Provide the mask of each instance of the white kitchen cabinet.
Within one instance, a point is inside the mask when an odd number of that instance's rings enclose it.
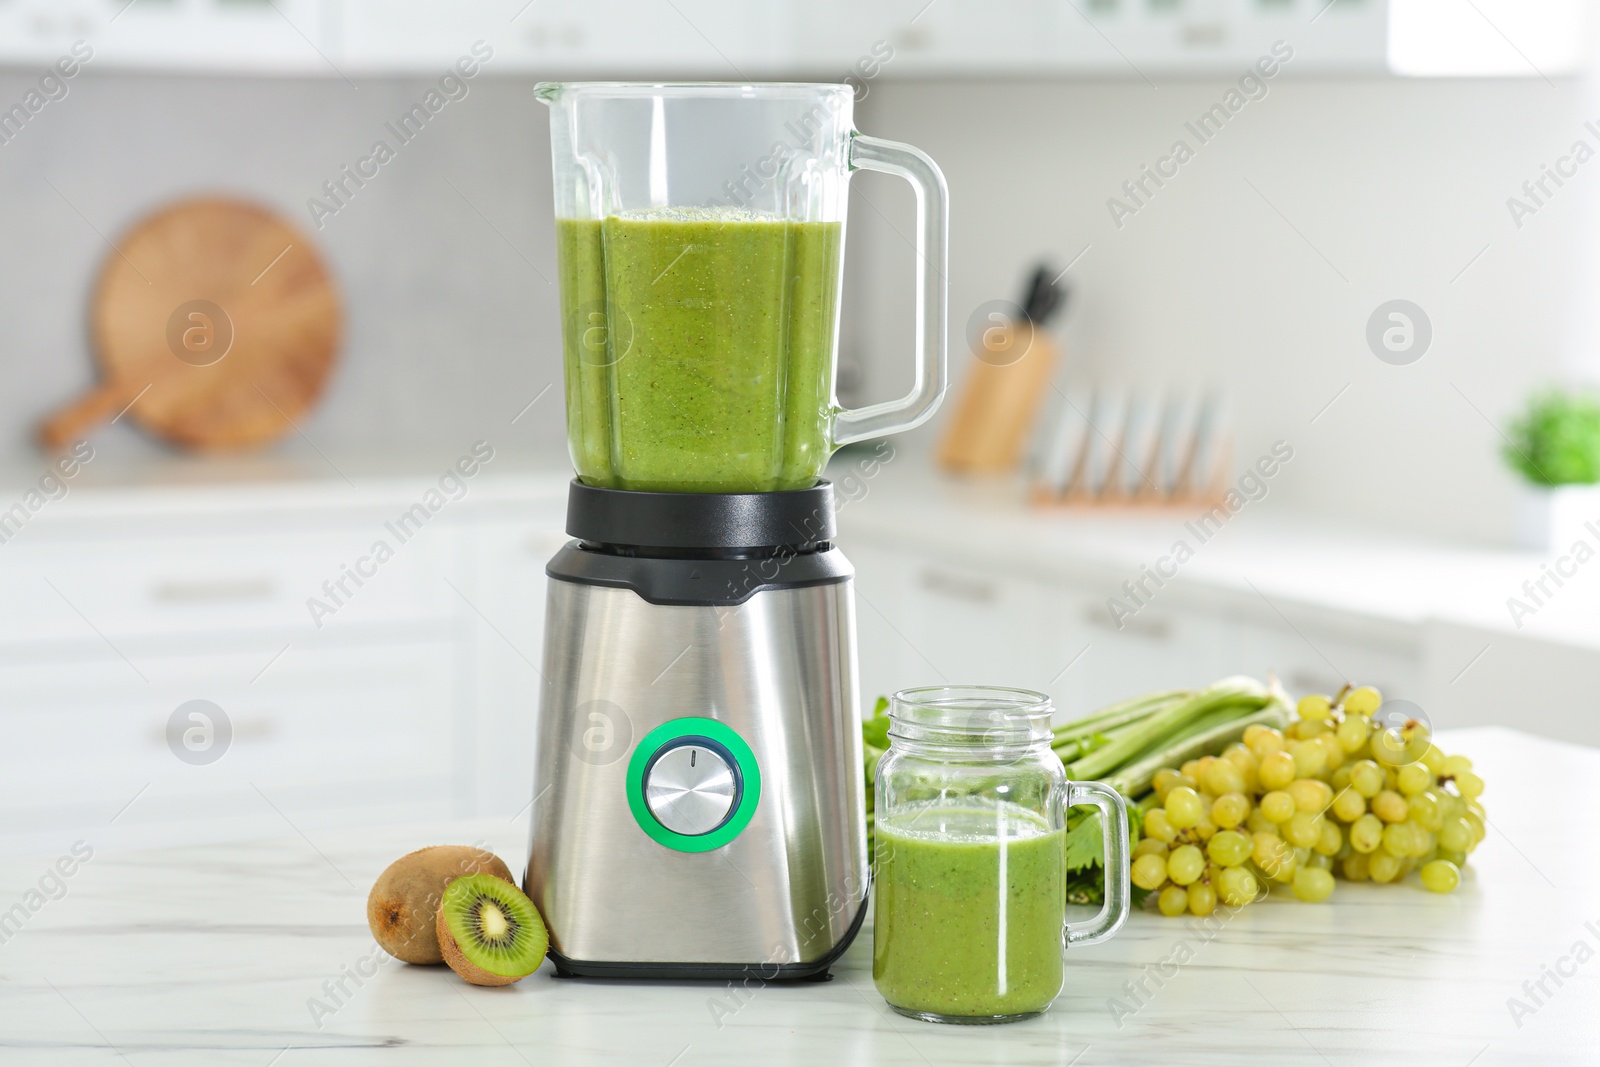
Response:
[[[861,711],[870,716],[878,696],[889,696],[898,689],[923,684],[936,684],[938,678],[921,659],[901,629],[908,601],[908,571],[895,551],[846,537],[839,545],[855,569],[854,583]]]
[[[1049,593],[1020,579],[876,540],[848,535],[839,542],[855,569],[857,635],[863,712],[869,715],[877,698],[909,687],[970,684],[1019,686],[1057,692],[1051,680],[1068,661],[1057,662],[1056,650],[1068,646]]]
[[[1293,622],[1280,619],[1277,623],[1241,622],[1236,625],[1238,671],[1262,678],[1273,672],[1292,693],[1318,692],[1332,695],[1345,683],[1376,686],[1386,697],[1401,698],[1425,705],[1422,651],[1415,633],[1400,634],[1401,627],[1375,626],[1365,638],[1317,622],[1309,611],[1293,612]]]
[[[641,74],[700,74],[735,80],[774,70],[781,61],[775,5],[728,0],[675,0],[671,3],[622,0],[472,0],[442,4],[432,0],[342,0],[336,22],[340,56],[355,69],[403,69],[443,72],[476,41],[482,40],[495,51],[483,69],[495,73],[531,73],[541,77]]]
[[[475,524],[465,537],[468,585],[465,625],[470,636],[471,682],[473,707],[471,801],[474,811],[511,818],[530,802],[535,738],[535,717],[542,684],[544,617],[547,590],[546,563],[566,541],[560,500],[554,499],[521,518],[496,517]]]
[[[553,475],[483,481],[414,528],[397,525],[434,484],[426,478],[365,481],[350,491],[286,482],[203,491],[164,487],[149,492],[77,490],[0,549],[0,595],[10,609],[0,621],[0,715],[8,740],[0,760],[0,850],[60,847],[60,838],[143,844],[270,835],[399,820],[514,813],[526,804],[544,608],[544,563],[560,543],[566,478]],[[194,699],[215,703],[234,728],[223,757],[210,765],[185,762],[168,745],[165,725],[176,709]],[[315,621],[306,602],[314,597],[334,610]],[[380,540],[393,550],[381,563],[372,551]]]
[[[84,41],[94,52],[86,67],[92,70],[108,67],[181,70],[266,71],[336,75],[326,29],[331,0],[12,0],[0,5],[0,62],[43,68],[69,52],[75,42]]]
[[[195,551],[199,536],[183,533],[183,516],[139,534],[67,533],[55,538],[44,529],[27,531],[27,540],[7,547],[6,565],[0,568],[0,596],[17,609],[0,619],[0,642],[94,641],[97,631],[111,640],[148,646],[153,642],[189,642],[189,648],[250,635],[300,641],[365,626],[424,626],[448,621],[456,610],[444,579],[450,556],[451,526],[432,522],[406,542],[390,529],[383,513],[373,512],[329,528],[306,529],[274,518],[271,533],[240,523],[231,531],[203,533],[204,552]],[[394,552],[379,564],[371,549],[380,539]]]
[[[177,643],[166,655],[130,655],[132,666],[108,647],[85,646],[74,656],[0,664],[0,723],[9,753],[0,785],[0,849],[61,848],[64,835],[78,835],[97,845],[282,835],[340,825],[439,817],[465,810],[458,802],[460,748],[452,714],[456,651],[447,640],[360,645],[330,642],[290,648],[280,656],[264,648],[220,654],[186,655]],[[169,747],[168,722],[184,704],[205,700],[222,710],[179,715],[182,732],[193,728],[198,759],[221,753],[212,763],[186,763]]]
[[[1052,0],[991,0],[982,4],[919,0],[813,0],[809,3],[787,5],[791,48],[786,61],[800,69],[862,76],[857,62],[880,61],[883,73],[897,75],[981,71],[1000,72],[1038,66],[1050,58],[1053,22]]]
[[[302,74],[354,79],[364,73],[403,73],[438,78],[480,39],[495,50],[484,70],[547,77],[711,77],[738,80],[783,77],[860,77],[865,59],[873,77],[949,75],[1031,76],[1089,74],[1148,79],[1169,72],[1215,72],[1237,77],[1281,39],[1295,50],[1288,70],[1374,72],[1459,73],[1538,74],[1528,62],[1462,5],[1436,0],[1078,0],[771,0],[453,0],[13,0],[0,4],[0,62],[42,68],[82,39],[96,49],[92,67]],[[1583,38],[1584,11],[1577,0],[1565,0],[1531,18],[1552,48],[1537,50],[1538,70],[1550,75],[1575,71],[1584,56],[1569,43]],[[1515,19],[1514,0],[1485,0],[1500,23]]]
[[[1070,715],[1084,714],[1143,692],[1201,686],[1231,673],[1235,635],[1231,622],[1218,616],[1152,603],[1117,627],[1103,601],[1069,589],[1055,591],[1057,643],[1053,653],[1063,672],[1052,683],[1052,692],[1061,708]]]

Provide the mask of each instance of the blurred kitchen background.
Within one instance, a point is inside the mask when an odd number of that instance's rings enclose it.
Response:
[[[1417,704],[1438,728],[1498,721],[1562,739],[1600,744],[1600,576],[1574,544],[1600,545],[1594,490],[1533,488],[1502,458],[1530,400],[1553,385],[1580,392],[1595,375],[1600,101],[1587,74],[1593,30],[1581,0],[771,0],[0,0],[0,367],[0,713],[8,724],[0,773],[0,850],[240,836],[526,809],[546,559],[561,541],[566,462],[546,111],[531,93],[538,79],[852,80],[860,130],[916,144],[940,162],[951,190],[951,393],[940,416],[917,433],[837,457],[843,547],[858,567],[863,701],[904,685],[963,681],[1047,688],[1069,714],[1153,687],[1272,672],[1296,692],[1365,681]],[[291,225],[326,265],[337,306],[333,365],[263,446],[216,455],[158,440],[127,393],[58,452],[38,445],[39,426],[103,380],[93,316],[107,268],[140,270],[124,237],[153,213],[188,198],[220,196],[258,204]],[[853,179],[839,389],[852,403],[898,396],[910,383],[914,202],[901,182],[866,173]],[[1056,358],[1015,470],[956,477],[938,466],[995,301],[1017,302],[1040,264],[1066,297],[1047,327]],[[1095,501],[1060,478],[1086,475],[1067,423],[1118,416],[1117,395],[1152,416],[1179,395],[1209,397],[1216,476],[1175,502]],[[1187,526],[1276,447],[1275,471],[1203,542]],[[338,598],[327,591],[383,538],[397,550]],[[1409,350],[1379,345],[1394,300],[1408,301]],[[432,492],[444,502],[402,542],[388,527]],[[347,177],[382,138],[397,148],[358,184]],[[389,131],[420,104],[427,117],[400,139]],[[1162,564],[1185,539],[1194,557]],[[476,454],[474,475],[445,478]]]

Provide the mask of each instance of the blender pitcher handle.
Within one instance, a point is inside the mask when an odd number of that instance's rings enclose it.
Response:
[[[946,183],[938,167],[926,154],[910,145],[853,133],[849,153],[849,168],[878,171],[901,176],[915,188],[917,201],[917,283],[915,340],[918,354],[912,391],[902,399],[836,412],[831,436],[835,447],[911,429],[926,421],[937,407],[946,387],[946,315],[948,244],[948,211]]]
[[[1064,925],[1066,946],[1094,944],[1111,937],[1127,918],[1131,907],[1129,854],[1129,835],[1126,805],[1120,793],[1101,782],[1069,782],[1066,798],[1067,806],[1091,805],[1099,809],[1103,834],[1105,883],[1105,899],[1101,910],[1093,919]]]

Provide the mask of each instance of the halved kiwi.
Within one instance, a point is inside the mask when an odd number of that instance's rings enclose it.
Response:
[[[477,873],[455,879],[444,889],[437,920],[437,936],[444,959],[454,971],[471,984],[490,986],[507,985],[533,972],[540,966],[548,947],[548,934],[542,919],[532,902],[514,885],[491,874]]]

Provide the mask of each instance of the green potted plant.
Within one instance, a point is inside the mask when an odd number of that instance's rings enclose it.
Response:
[[[1510,429],[1508,442],[1501,451],[1507,463],[1521,476],[1525,485],[1524,499],[1518,518],[1518,540],[1522,547],[1542,551],[1569,548],[1577,540],[1585,537],[1585,524],[1592,521],[1600,528],[1600,398],[1595,393],[1554,387],[1534,395]]]

